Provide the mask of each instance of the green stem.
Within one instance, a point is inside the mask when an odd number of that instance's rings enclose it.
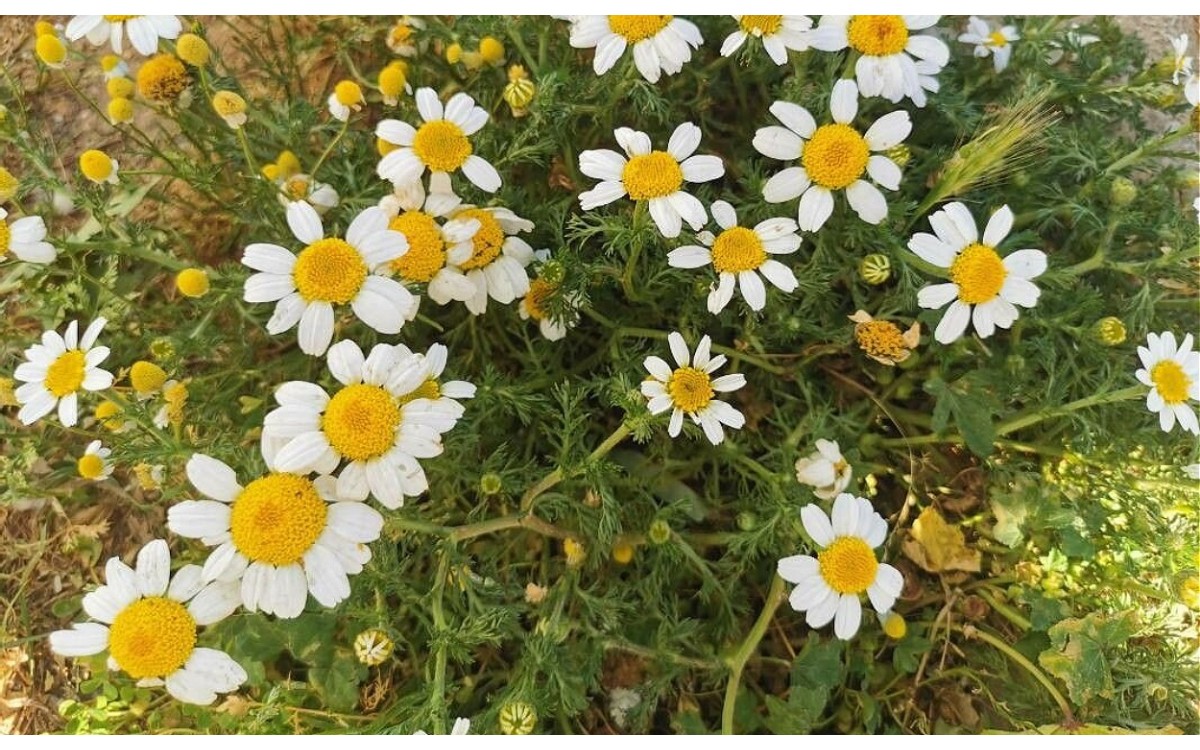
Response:
[[[320,168],[336,146],[348,131],[349,125],[349,118],[347,118],[334,138],[330,142],[322,153],[309,174],[310,178],[314,181]]]
[[[448,630],[443,607],[443,595],[449,567],[449,551],[443,548],[432,593],[432,614],[437,642],[435,656],[434,680],[430,700],[433,705],[434,734],[445,734],[445,679],[447,663],[447,652],[442,639]]]
[[[1047,691],[1060,709],[1067,723],[1075,723],[1076,719],[1070,704],[1049,678],[1036,666],[1023,655],[1001,639],[972,625],[961,626],[957,625],[950,625],[951,629],[960,632],[969,639],[977,638],[994,647],[1034,677]]]
[[[1000,601],[998,597],[992,593],[991,589],[987,587],[981,587],[975,592],[981,597],[997,612],[1014,625],[1022,630],[1028,631],[1032,626],[1030,621],[1010,606]]]
[[[1145,157],[1152,155],[1156,150],[1172,143],[1193,132],[1189,124],[1179,129],[1138,147],[1128,154],[1110,165],[1104,172],[1105,177],[1114,174]]]
[[[632,222],[634,233],[634,238],[630,252],[627,258],[621,280],[622,286],[627,297],[631,300],[639,299],[634,290],[633,285],[643,245],[642,230],[643,221],[647,206],[646,201],[637,201],[634,208]]]
[[[784,600],[784,580],[776,575],[768,592],[761,612],[750,632],[737,651],[728,661],[731,672],[726,688],[722,713],[722,734],[729,735],[734,734],[734,714],[738,690],[743,670],[745,665],[763,637],[775,612]]]
[[[567,476],[561,466],[548,474],[523,494],[520,504],[521,510],[527,512],[531,510],[536,499],[542,494],[560,483]],[[630,428],[623,421],[597,448],[590,453],[587,459],[589,463],[598,460],[608,454],[612,449],[626,438],[631,432]]]

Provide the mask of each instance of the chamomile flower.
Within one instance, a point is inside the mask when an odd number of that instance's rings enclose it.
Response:
[[[96,184],[118,184],[119,165],[117,161],[108,156],[105,152],[95,149],[90,149],[83,152],[79,158],[79,167],[82,174],[90,181]]]
[[[435,343],[424,353],[413,353],[407,346],[400,344],[394,346],[396,356],[403,360],[414,355],[426,365],[425,379],[416,389],[401,398],[406,402],[418,399],[426,399],[432,402],[432,409],[446,418],[436,425],[441,432],[450,431],[465,411],[458,399],[472,399],[476,393],[476,386],[470,382],[458,380],[442,382],[441,378],[448,362],[448,350],[446,346]]]
[[[55,260],[58,251],[51,244],[45,241],[47,231],[44,220],[38,216],[27,216],[8,223],[7,218],[8,212],[0,207],[0,260],[11,254],[21,261],[38,264],[46,264]]]
[[[393,194],[381,199],[379,206],[391,217],[389,228],[404,235],[408,241],[409,251],[391,263],[391,271],[404,282],[412,284],[426,284],[429,298],[441,306],[453,301],[465,302],[476,295],[476,286],[457,265],[473,258],[473,239],[481,227],[481,220],[474,218],[448,218],[461,206],[462,200],[452,192],[448,174],[436,173],[430,178],[430,191],[426,193],[420,181],[396,187]]]
[[[77,472],[81,478],[97,481],[110,477],[114,468],[108,459],[111,455],[111,449],[103,447],[100,440],[93,440],[87,446],[84,453],[76,463]]]
[[[1193,61],[1192,57],[1188,53],[1188,34],[1183,34],[1172,40],[1172,45],[1174,52],[1172,79],[1173,84],[1179,84],[1182,77],[1185,80],[1191,76]]]
[[[806,531],[819,548],[817,555],[796,555],[779,560],[777,568],[781,578],[795,585],[788,599],[794,610],[807,612],[806,622],[810,628],[821,628],[833,620],[835,636],[842,640],[849,640],[858,632],[862,615],[860,596],[865,592],[877,613],[890,611],[904,584],[903,575],[893,566],[878,561],[874,549],[883,544],[887,534],[887,523],[872,507],[868,500],[844,492],[835,498],[831,518],[816,505],[810,504],[801,509],[801,518]]]
[[[416,57],[418,53],[416,31],[425,29],[425,23],[421,19],[405,15],[400,18],[389,31],[386,41],[388,48],[394,53],[403,57]]]
[[[360,86],[355,82],[348,80],[342,80],[336,84],[334,90],[330,95],[327,102],[331,115],[336,119],[342,122],[347,122],[352,112],[360,111],[365,102],[365,97]]]
[[[516,234],[532,230],[535,224],[502,207],[478,207],[464,204],[449,214],[453,220],[478,222],[479,227],[471,239],[471,256],[454,264],[465,276],[474,289],[464,303],[473,315],[484,314],[489,297],[499,303],[509,304],[529,290],[529,280],[526,268],[533,261],[533,248]]]
[[[276,469],[241,486],[233,469],[218,459],[195,453],[185,466],[190,483],[208,500],[186,500],[168,509],[168,526],[172,532],[215,548],[203,565],[203,581],[239,582],[243,606],[249,611],[261,611],[283,618],[294,618],[303,611],[309,593],[324,607],[334,607],[350,595],[349,575],[358,574],[372,555],[366,545],[378,538],[384,521],[374,508],[337,496],[335,479],[324,475],[314,479]]]
[[[294,173],[277,179],[278,192],[277,197],[281,205],[287,208],[292,202],[301,201],[311,206],[321,217],[331,209],[339,205],[340,197],[336,190],[329,185],[315,180],[309,175],[302,173]]]
[[[586,175],[602,181],[594,188],[579,195],[582,210],[588,210],[611,203],[625,196],[636,202],[647,201],[650,214],[662,235],[669,238],[678,237],[685,219],[693,230],[700,230],[707,220],[707,213],[698,199],[682,190],[684,182],[697,183],[715,180],[723,176],[725,171],[721,157],[709,155],[693,155],[701,141],[701,131],[695,124],[689,122],[679,125],[672,134],[665,151],[653,149],[648,134],[623,127],[615,130],[613,134],[627,156],[608,149],[586,150],[579,155],[579,169]]]
[[[961,337],[971,321],[981,339],[991,336],[997,327],[1008,329],[1018,317],[1017,307],[1033,308],[1036,304],[1041,292],[1031,281],[1046,271],[1047,261],[1044,251],[1033,249],[1021,249],[1001,258],[996,249],[1010,232],[1013,224],[1013,213],[1006,204],[990,216],[981,241],[972,214],[963,203],[952,202],[930,216],[930,223],[936,234],[916,233],[908,243],[909,249],[927,262],[949,271],[951,282],[926,286],[918,291],[918,303],[921,308],[938,309],[952,303],[935,330],[935,339],[940,343],[949,344]]]
[[[427,169],[433,173],[452,173],[460,170],[469,181],[485,192],[494,193],[502,184],[499,174],[491,164],[473,152],[470,136],[478,132],[488,121],[488,113],[476,104],[472,97],[464,93],[455,94],[444,106],[433,89],[427,87],[416,90],[415,99],[423,123],[417,128],[399,120],[385,119],[377,125],[376,136],[399,147],[383,156],[377,167],[378,176],[398,186],[420,180]]]
[[[258,272],[245,279],[244,298],[246,302],[277,302],[275,310],[267,325],[268,333],[282,333],[299,324],[299,343],[303,352],[316,356],[324,355],[334,334],[334,306],[349,304],[357,317],[379,333],[395,334],[415,315],[419,300],[398,282],[382,275],[390,263],[407,251],[407,240],[398,233],[388,230],[386,213],[376,207],[367,208],[354,219],[346,231],[346,238],[325,237],[320,216],[309,204],[297,201],[288,204],[287,221],[295,237],[306,246],[297,255],[278,245],[266,243],[250,244],[245,250],[242,263]]]
[[[920,324],[915,322],[906,330],[902,332],[898,325],[890,321],[874,319],[869,313],[860,309],[848,318],[855,323],[854,335],[856,342],[865,354],[875,361],[887,366],[893,366],[908,359],[919,343],[920,335]]]
[[[126,32],[135,50],[143,55],[149,56],[157,52],[160,39],[176,39],[182,31],[182,23],[177,16],[103,15],[74,16],[67,25],[65,32],[68,39],[75,41],[84,36],[92,45],[99,45],[108,40],[114,53],[120,55],[123,51],[123,39]]]
[[[832,52],[850,48],[859,54],[855,67],[858,87],[864,97],[882,96],[895,104],[907,96],[919,108],[926,104],[925,88],[918,79],[916,61],[924,60],[934,66],[926,71],[925,75],[934,75],[949,61],[949,47],[934,35],[911,33],[932,27],[940,16],[861,15],[855,16],[825,16],[821,17],[819,24],[810,34],[810,45],[815,49]]]
[[[367,357],[353,341],[342,341],[330,348],[327,359],[331,373],[342,386],[331,395],[318,385],[300,381],[285,382],[274,394],[280,406],[266,416],[262,438],[263,455],[278,472],[333,474],[342,465],[337,477],[337,495],[346,500],[362,500],[371,494],[388,509],[402,506],[405,497],[418,496],[429,487],[418,458],[433,458],[442,452],[441,434],[450,429],[461,414],[461,405],[431,400],[422,392],[434,369],[430,360],[384,343],[375,346]]]
[[[733,54],[751,37],[760,39],[764,49],[772,60],[778,65],[786,64],[788,50],[803,51],[809,48],[807,32],[812,26],[812,20],[807,16],[789,16],[779,15],[757,16],[732,16],[738,22],[739,28],[725,38],[719,53],[727,57]]]
[[[852,475],[852,466],[844,458],[836,441],[817,439],[815,443],[816,451],[805,457],[798,459],[795,464],[797,482],[813,487],[814,495],[823,500],[831,500],[844,491],[851,481]]]
[[[974,49],[974,56],[982,58],[992,54],[996,72],[1001,72],[1007,67],[1012,51],[1012,42],[1018,41],[1020,37],[1015,26],[1007,25],[992,31],[986,21],[976,16],[971,16],[968,23],[968,31],[958,36],[959,42],[977,45]]]
[[[208,705],[215,701],[218,693],[234,692],[247,678],[246,671],[224,652],[196,645],[199,627],[215,624],[230,615],[240,603],[237,584],[203,581],[200,565],[185,565],[172,576],[169,548],[164,540],[153,540],[138,552],[135,569],[115,557],[109,559],[105,569],[106,584],[83,597],[82,607],[92,621],[73,624],[72,629],[52,632],[49,639],[52,652],[69,657],[90,656],[108,651],[108,668],[127,672],[142,687],[164,686],[170,695],[186,703]]]
[[[689,21],[669,15],[616,15],[612,16],[580,16],[573,21],[570,32],[570,46],[577,48],[595,48],[593,67],[596,75],[602,75],[611,69],[622,56],[629,45],[633,46],[634,63],[644,78],[651,83],[657,82],[663,72],[673,75],[681,71],[684,64],[691,60],[692,51],[704,43],[698,28]]]
[[[648,356],[643,363],[651,376],[641,383],[641,393],[648,398],[648,408],[652,415],[672,411],[667,433],[673,438],[680,434],[685,414],[701,427],[708,440],[715,446],[724,440],[723,425],[739,430],[745,423],[744,415],[728,403],[717,398],[715,394],[736,391],[746,384],[745,376],[739,373],[713,378],[711,374],[725,364],[727,359],[724,355],[710,356],[711,338],[705,334],[692,355],[683,337],[679,332],[672,332],[667,339],[677,367],[672,369],[661,357]]]
[[[821,228],[832,213],[834,192],[843,190],[850,206],[863,221],[877,225],[887,217],[888,208],[883,193],[862,177],[866,176],[889,191],[898,189],[901,177],[900,167],[884,153],[902,142],[911,133],[912,125],[907,111],[895,111],[881,117],[862,134],[852,125],[858,110],[858,88],[853,81],[840,80],[833,87],[830,104],[833,122],[819,127],[806,109],[790,102],[777,101],[769,109],[786,127],[772,126],[759,129],[753,140],[754,147],[763,155],[784,161],[799,160],[799,165],[786,168],[770,178],[763,188],[764,199],[771,203],[786,202],[800,196],[797,212],[799,229],[814,233]]]
[[[547,303],[553,296],[560,294],[561,272],[553,278],[546,271],[550,258],[550,251],[546,249],[535,251],[535,261],[541,272],[539,276],[531,280],[529,289],[519,304],[518,313],[522,320],[532,320],[537,323],[541,334],[547,341],[556,341],[564,338],[568,330],[577,323],[579,316],[577,310],[582,301],[577,293],[568,293],[565,299],[569,314],[565,317],[555,317],[547,307]]]
[[[23,424],[31,424],[57,408],[60,422],[66,427],[73,427],[78,421],[78,395],[80,391],[99,391],[109,388],[113,382],[112,374],[98,366],[109,356],[109,347],[94,345],[106,322],[105,318],[97,318],[85,330],[81,337],[78,333],[78,321],[71,321],[63,336],[52,330],[44,332],[40,343],[33,345],[24,352],[27,361],[17,367],[13,377],[24,384],[15,390],[16,399],[23,405],[17,416]]]
[[[768,219],[757,224],[753,229],[738,226],[736,211],[726,201],[717,201],[712,206],[713,217],[722,230],[719,236],[705,230],[697,236],[704,246],[684,246],[671,251],[668,256],[669,265],[678,268],[697,268],[711,264],[718,275],[718,282],[713,284],[707,301],[708,309],[713,314],[719,313],[732,300],[735,285],[740,286],[742,295],[753,310],[762,310],[766,303],[766,292],[762,277],[787,294],[794,291],[798,283],[791,269],[768,255],[785,255],[796,251],[801,243],[796,222],[785,218]]]
[[[1172,431],[1177,420],[1184,431],[1200,435],[1200,427],[1195,410],[1188,402],[1200,400],[1200,352],[1193,351],[1193,335],[1187,333],[1177,347],[1174,334],[1168,331],[1160,334],[1149,333],[1146,346],[1138,346],[1138,353],[1142,366],[1135,374],[1139,382],[1150,387],[1146,401],[1147,408],[1159,415],[1161,429],[1165,432]]]

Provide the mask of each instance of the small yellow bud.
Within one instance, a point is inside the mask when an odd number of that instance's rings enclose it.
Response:
[[[94,414],[96,421],[107,429],[114,432],[120,430],[124,425],[124,421],[115,417],[121,413],[122,409],[116,402],[106,400],[98,404],[95,409]]]
[[[501,731],[507,735],[530,735],[536,727],[537,719],[537,714],[532,705],[523,701],[513,701],[502,706],[499,714],[498,721]]]
[[[106,89],[107,93],[110,98],[132,98],[135,89],[133,81],[128,78],[119,76],[109,79],[106,83]]]
[[[445,50],[445,58],[447,62],[453,65],[458,63],[461,61],[463,54],[463,47],[457,42],[447,46]]]
[[[525,593],[524,598],[527,603],[535,605],[540,604],[545,598],[548,592],[547,588],[538,585],[530,581],[525,588]]]
[[[40,20],[35,23],[35,37],[39,37],[45,35],[57,35],[57,31],[52,23],[42,20]]]
[[[1181,582],[1179,586],[1179,590],[1180,598],[1184,605],[1191,609],[1200,609],[1200,578],[1194,575],[1188,577]]]
[[[132,365],[129,376],[131,385],[138,394],[143,395],[151,394],[161,388],[166,381],[167,375],[165,371],[156,364],[143,360],[139,360]]]
[[[15,196],[19,187],[19,180],[10,172],[2,166],[0,166],[0,203],[7,202]]]
[[[134,109],[132,100],[126,98],[118,97],[110,100],[107,107],[107,111],[111,122],[114,124],[126,123],[133,119]]]
[[[512,81],[506,85],[503,91],[503,98],[510,106],[515,117],[520,117],[525,115],[536,94],[536,86],[531,80],[525,78]]]
[[[872,285],[879,285],[885,283],[891,276],[891,263],[889,257],[881,253],[873,253],[864,257],[859,266],[859,274],[863,281]]]
[[[899,640],[905,637],[907,630],[907,624],[903,617],[894,611],[889,613],[883,623],[883,630],[888,637],[894,640]]]
[[[35,48],[36,55],[43,63],[52,68],[62,68],[67,54],[66,47],[56,34],[44,34],[37,37]]]
[[[264,165],[261,169],[261,172],[265,178],[271,181],[274,181],[278,179],[280,175],[280,169],[278,165],[273,163]]]
[[[356,637],[353,644],[355,655],[362,664],[369,666],[377,666],[387,660],[394,651],[394,642],[385,631],[379,628],[372,628],[360,632]]]
[[[664,544],[671,539],[672,531],[668,523],[662,519],[656,519],[650,525],[648,531],[648,537],[653,544],[660,545]]]
[[[476,51],[465,51],[462,55],[462,64],[469,70],[475,70],[481,67],[484,63],[482,55]]]
[[[100,62],[101,69],[106,73],[113,72],[121,62],[121,58],[114,54],[108,54],[101,57]]]
[[[360,86],[355,82],[348,80],[342,80],[336,84],[334,91],[335,97],[338,102],[344,106],[351,107],[363,103],[364,99],[363,93]]]
[[[211,54],[210,47],[204,39],[192,33],[186,33],[179,37],[176,44],[176,53],[183,61],[195,67],[202,67],[208,64]]]
[[[98,184],[105,182],[116,183],[117,163],[101,150],[91,149],[84,152],[79,159],[80,171],[90,180]]]
[[[509,82],[515,82],[520,80],[524,80],[529,78],[528,72],[523,65],[515,64],[508,68],[507,75]]]
[[[386,104],[394,105],[398,102],[399,96],[404,92],[407,81],[405,69],[400,62],[390,64],[379,73],[378,84]]]
[[[1123,322],[1117,317],[1110,316],[1101,319],[1096,323],[1095,330],[1095,334],[1098,340],[1103,344],[1107,346],[1118,346],[1126,341],[1127,331]]]
[[[175,356],[175,347],[172,341],[168,338],[164,337],[160,337],[151,342],[149,349],[151,356],[155,359],[161,361],[167,360]]]
[[[479,53],[485,63],[495,65],[500,64],[505,56],[505,49],[502,43],[496,38],[489,36],[485,36],[480,40],[479,47]]]
[[[0,407],[15,406],[20,405],[15,396],[14,381],[10,378],[0,378]]]
[[[586,559],[586,549],[583,544],[573,538],[568,538],[563,543],[563,548],[568,567],[579,567]]]
[[[133,468],[134,473],[142,489],[148,492],[160,490],[165,468],[161,465],[153,465],[143,462],[135,465]]]
[[[627,543],[617,543],[612,549],[611,555],[613,560],[620,565],[627,565],[633,560],[635,550],[633,546]]]
[[[179,292],[188,298],[201,298],[209,291],[210,283],[206,270],[197,268],[188,268],[179,272],[176,277],[176,286]]]

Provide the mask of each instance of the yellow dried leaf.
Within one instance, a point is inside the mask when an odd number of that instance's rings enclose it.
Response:
[[[924,509],[913,525],[909,536],[902,545],[903,553],[927,572],[938,573],[950,571],[980,572],[981,567],[981,553],[967,546],[961,529],[946,522],[933,506]]]

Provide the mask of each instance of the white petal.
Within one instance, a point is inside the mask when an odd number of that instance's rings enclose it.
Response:
[[[203,454],[194,454],[186,465],[186,472],[189,480],[194,487],[206,496],[224,503],[231,503],[242,490],[235,473],[230,467],[218,460]]]
[[[209,625],[223,620],[235,611],[242,603],[240,582],[235,580],[218,580],[210,583],[201,590],[190,602],[187,607],[188,611],[199,625]]]
[[[918,305],[925,309],[939,309],[958,297],[959,287],[954,283],[944,283],[924,287],[918,291]]]
[[[49,637],[51,650],[58,655],[70,657],[76,657],[89,656],[103,652],[108,646],[109,629],[102,624],[86,622],[73,624],[71,630],[60,630],[52,632]]]
[[[464,163],[461,169],[469,181],[485,192],[494,193],[501,187],[502,181],[498,172],[491,164],[477,155],[471,154]]]
[[[864,180],[857,180],[846,189],[846,196],[850,205],[863,221],[872,224],[878,224],[886,218],[888,210],[886,200],[883,195],[875,186]]]
[[[803,194],[811,183],[804,168],[796,166],[785,169],[772,176],[763,186],[763,197],[769,203],[779,203],[789,201]]]
[[[843,492],[836,497],[832,510],[832,528],[835,536],[848,536],[854,533],[858,523],[858,504],[855,496]]]
[[[857,114],[858,104],[858,88],[853,80],[841,79],[834,85],[831,96],[830,108],[831,114],[835,122],[841,124],[848,124],[852,123]]]
[[[167,516],[168,527],[173,533],[189,538],[198,538],[214,537],[230,530],[230,506],[224,502],[206,500],[204,501],[182,501],[169,508]]]
[[[971,319],[971,306],[957,299],[947,310],[935,331],[935,339],[941,344],[949,344],[961,337]]]
[[[334,330],[334,316],[332,307],[330,303],[321,301],[312,301],[307,305],[300,319],[298,334],[298,339],[302,352],[314,356],[323,356],[332,338]]]
[[[311,244],[323,238],[324,234],[320,217],[314,208],[304,201],[292,201],[287,205],[286,216],[288,224],[295,237],[300,241],[306,244]]]
[[[1043,251],[1032,249],[1023,249],[1012,253],[1004,258],[1003,262],[1006,269],[1014,276],[1025,279],[1035,278],[1045,272],[1047,265],[1047,257]]]
[[[804,138],[810,138],[815,132],[817,127],[814,118],[805,108],[790,102],[782,101],[775,101],[768,110],[789,129]]]
[[[909,241],[908,248],[922,259],[940,268],[949,268],[957,256],[957,251],[931,233],[916,233]]]
[[[796,583],[804,579],[817,574],[819,570],[819,565],[817,559],[808,555],[797,555],[781,559],[777,562],[777,571],[780,577],[789,582]]]
[[[828,546],[834,539],[835,535],[829,518],[819,507],[813,504],[807,504],[801,511],[801,520],[806,531],[816,544],[822,548]]]
[[[801,230],[815,232],[819,230],[832,214],[834,203],[832,194],[828,189],[813,185],[801,197],[798,207],[797,221]]]
[[[862,609],[857,595],[846,594],[841,596],[835,617],[835,635],[842,640],[849,640],[856,634],[861,622]]]
[[[319,544],[314,544],[304,555],[304,572],[308,588],[316,600],[325,607],[334,607],[349,596],[351,591],[348,578],[341,565],[333,553]]]
[[[995,248],[1006,238],[1012,228],[1014,217],[1012,210],[1005,204],[990,217],[986,226],[983,237],[983,244]]]
[[[166,592],[169,583],[171,562],[169,549],[165,540],[157,539],[145,544],[137,555],[135,572],[140,593],[146,597],[160,597]]]
[[[880,118],[870,127],[863,136],[872,151],[882,151],[892,148],[906,139],[911,132],[912,128],[911,119],[906,111],[895,111]]]
[[[752,141],[753,147],[761,154],[770,158],[786,161],[794,160],[800,157],[803,146],[803,140],[789,129],[777,126],[767,126],[757,130]]]
[[[890,159],[885,156],[875,154],[869,157],[867,169],[870,176],[878,185],[890,190],[898,190],[902,176],[902,172],[899,167]]]
[[[677,161],[682,162],[692,155],[698,147],[701,140],[701,131],[694,123],[686,122],[679,125],[673,132],[668,141],[667,151]]]

